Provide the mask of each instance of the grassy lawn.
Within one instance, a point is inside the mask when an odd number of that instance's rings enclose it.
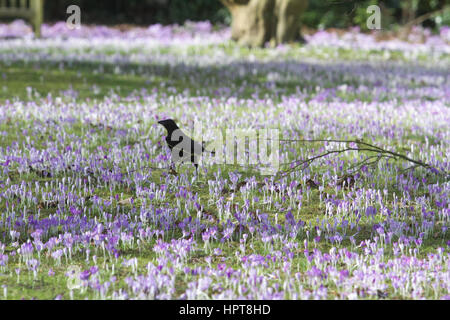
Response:
[[[288,299],[327,298],[393,299],[440,298],[446,295],[444,274],[448,271],[449,224],[448,205],[448,178],[422,168],[401,172],[410,165],[400,160],[380,161],[376,166],[366,167],[352,174],[352,186],[336,185],[352,165],[367,155],[356,151],[317,160],[304,170],[296,170],[284,178],[261,175],[257,166],[205,165],[196,176],[192,165],[181,166],[176,176],[169,173],[163,128],[157,125],[158,118],[176,118],[182,128],[191,128],[193,122],[201,122],[206,130],[233,127],[269,127],[279,129],[282,139],[361,139],[441,168],[448,167],[448,104],[442,96],[448,73],[429,62],[427,52],[412,57],[403,51],[391,51],[388,58],[383,50],[291,46],[284,49],[240,49],[229,43],[207,46],[161,46],[148,51],[138,47],[120,49],[102,46],[71,51],[62,45],[43,45],[41,49],[17,44],[27,58],[6,58],[12,49],[0,49],[0,203],[0,259],[0,282],[6,299],[83,299],[213,297],[281,298]],[[283,171],[291,161],[327,150],[326,144],[280,143]],[[437,287],[427,286],[427,279],[413,279],[410,273],[440,270],[432,279]],[[78,270],[75,289],[70,290],[70,268]],[[396,279],[403,276],[412,289],[403,290]],[[448,54],[439,57],[444,65],[450,62]]]

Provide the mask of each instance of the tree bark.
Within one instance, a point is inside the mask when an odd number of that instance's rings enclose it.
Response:
[[[308,0],[220,0],[228,9],[232,16],[232,39],[236,41],[241,45],[253,47],[262,47],[267,42],[278,44],[291,42],[301,40],[300,29],[300,16],[306,8]]]

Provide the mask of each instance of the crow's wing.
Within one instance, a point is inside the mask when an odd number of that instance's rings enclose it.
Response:
[[[215,152],[207,150],[204,146],[204,142],[200,144],[185,134],[181,129],[177,129],[171,134],[170,138],[166,139],[169,145],[183,151],[185,156],[194,155],[201,155],[205,151],[215,155]]]
[[[177,146],[177,148],[181,149],[188,154],[192,154],[201,155],[204,150],[203,146],[193,140],[188,136],[180,129],[179,129],[175,131],[174,131],[168,140],[174,147]]]

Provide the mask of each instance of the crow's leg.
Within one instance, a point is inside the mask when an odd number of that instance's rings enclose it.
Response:
[[[196,175],[198,176],[198,164],[196,163],[194,163]]]
[[[175,164],[171,158],[169,166],[169,170],[174,170],[175,168]]]
[[[176,167],[176,171],[178,172],[180,167],[182,163],[183,162],[179,162],[178,165],[178,167]]]
[[[194,155],[191,156],[191,161],[195,168],[196,175],[198,176],[198,158]]]

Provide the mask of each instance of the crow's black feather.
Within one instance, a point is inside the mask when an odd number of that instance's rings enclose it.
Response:
[[[174,120],[170,119],[166,119],[158,122],[160,124],[166,129],[168,134],[165,139],[167,144],[171,151],[179,144],[183,142],[187,145],[186,140],[189,144],[191,149],[186,150],[184,149],[180,151],[180,158],[186,158],[190,156],[190,160],[194,165],[197,170],[198,166],[196,159],[196,156],[200,156],[205,151],[215,155],[215,152],[212,152],[205,149],[204,146],[199,144],[186,135],[177,125]],[[172,136],[176,130],[180,130],[177,135],[178,139]],[[184,152],[188,153],[185,156]],[[201,152],[198,151],[201,150]]]

